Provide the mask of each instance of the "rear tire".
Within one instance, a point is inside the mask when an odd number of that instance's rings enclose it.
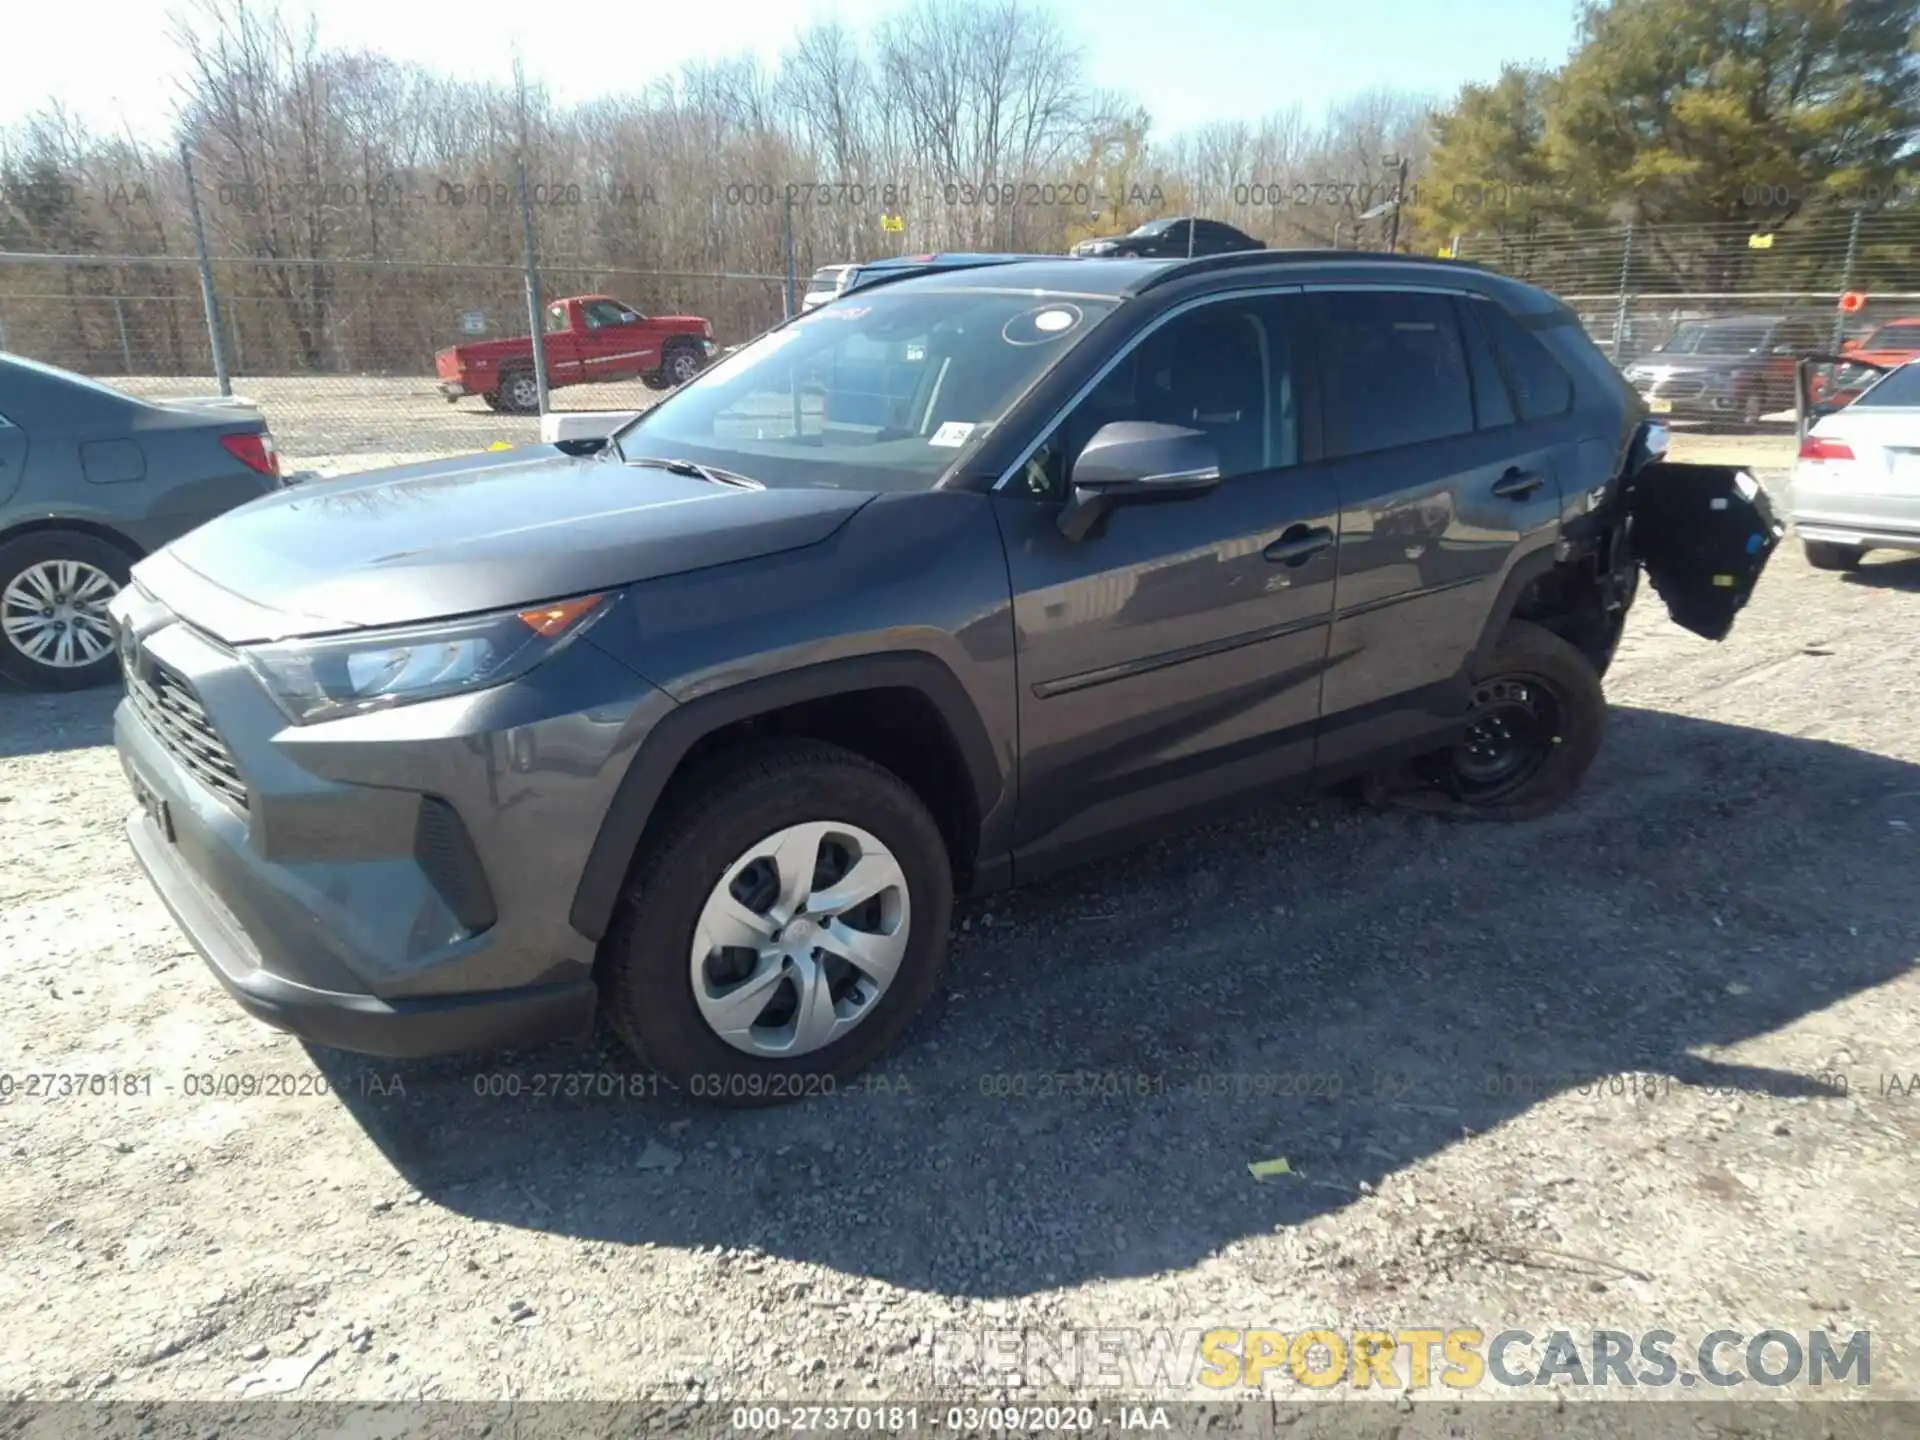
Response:
[[[537,378],[531,369],[513,369],[502,372],[498,408],[505,413],[522,415],[539,413],[539,392]]]
[[[940,829],[915,792],[891,772],[841,747],[813,741],[779,741],[723,754],[685,785],[657,834],[644,844],[600,953],[602,1008],[614,1031],[645,1064],[696,1099],[737,1107],[765,1106],[833,1091],[835,1080],[867,1066],[889,1047],[935,989],[946,953],[952,904],[952,872]],[[876,872],[900,877],[870,901],[835,910],[834,886],[871,859]],[[896,964],[883,979],[840,958],[848,939],[864,936],[889,941]],[[797,889],[764,852],[772,840],[806,826],[826,827],[817,840],[807,830],[778,853],[816,857]],[[804,1013],[808,994],[822,997],[824,1029],[807,1038]],[[744,997],[730,1040],[720,1033],[724,1005]],[[843,1015],[854,1016],[834,1038],[818,1041]],[[740,931],[733,918],[744,914],[755,923]]]
[[[1539,625],[1517,621],[1510,623],[1475,684],[1475,721],[1469,735],[1453,748],[1421,759],[1414,768],[1447,802],[1452,813],[1508,822],[1538,819],[1561,807],[1577,790],[1598,753],[1605,730],[1606,701],[1595,667],[1576,647]]]
[[[114,626],[105,613],[105,604],[127,582],[132,561],[126,552],[96,536],[73,530],[43,530],[0,544],[0,674],[31,689],[62,691],[84,689],[107,682],[118,673]]]
[[[1830,542],[1806,540],[1802,542],[1806,560],[1813,568],[1825,571],[1849,571],[1857,568],[1863,560],[1866,548]]]

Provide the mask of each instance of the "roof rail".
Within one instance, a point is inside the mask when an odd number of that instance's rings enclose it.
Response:
[[[1385,252],[1312,249],[1264,249],[1248,251],[1239,251],[1181,260],[1143,279],[1132,291],[1137,294],[1196,274],[1266,265],[1311,263],[1368,264],[1465,268],[1485,273],[1487,268],[1475,262]]]

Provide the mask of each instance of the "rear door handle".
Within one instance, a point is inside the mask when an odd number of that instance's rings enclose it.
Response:
[[[1502,498],[1519,499],[1528,496],[1544,484],[1544,477],[1537,472],[1525,471],[1511,466],[1492,486],[1492,494]]]
[[[1268,561],[1295,566],[1303,563],[1314,555],[1331,547],[1334,541],[1334,533],[1329,527],[1310,527],[1300,523],[1290,527],[1262,552]]]

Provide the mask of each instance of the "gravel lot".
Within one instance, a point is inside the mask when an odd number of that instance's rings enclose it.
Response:
[[[1692,638],[1643,599],[1612,676],[1610,739],[1578,802],[1544,823],[1485,828],[1325,801],[1274,806],[1046,885],[962,909],[945,994],[883,1069],[832,1099],[736,1115],[650,1094],[609,1044],[405,1065],[309,1049],[248,1019],[225,999],[139,874],[121,831],[130,800],[110,745],[111,693],[0,697],[1,1072],[149,1076],[138,1095],[11,1096],[0,1122],[0,1398],[200,1399],[837,1398],[1066,1393],[1047,1377],[972,1388],[933,1364],[948,1331],[1466,1326],[1530,1329],[1872,1331],[1871,1398],[1920,1398],[1920,1220],[1913,1155],[1920,1136],[1920,561],[1878,561],[1852,577],[1815,573],[1787,546],[1724,646]],[[554,1075],[591,1075],[620,1094],[535,1093]],[[1277,1156],[1295,1173],[1255,1182],[1247,1164]],[[1220,1396],[1171,1379],[1154,1394]]]

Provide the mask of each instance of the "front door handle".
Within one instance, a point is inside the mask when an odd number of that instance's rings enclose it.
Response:
[[[1334,542],[1334,533],[1329,527],[1311,527],[1298,523],[1284,531],[1281,536],[1264,550],[1264,557],[1271,562],[1298,566],[1316,554],[1331,547]]]
[[[1524,471],[1516,466],[1505,471],[1492,487],[1492,493],[1500,498],[1520,499],[1530,495],[1545,483],[1543,476],[1536,472]]]

